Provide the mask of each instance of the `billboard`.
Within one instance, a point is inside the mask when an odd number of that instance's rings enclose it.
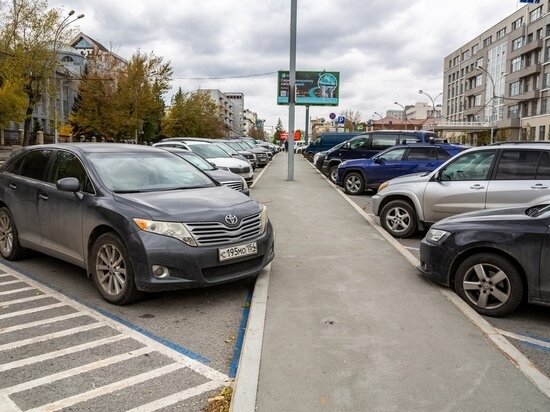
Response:
[[[305,106],[337,106],[339,103],[339,94],[340,72],[313,71],[296,71],[296,83],[295,104]],[[289,71],[278,71],[277,105],[285,105],[289,104],[290,91],[289,80]]]

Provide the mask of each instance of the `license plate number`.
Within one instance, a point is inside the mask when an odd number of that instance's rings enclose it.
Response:
[[[250,243],[242,245],[225,248],[219,248],[219,261],[224,261],[234,259],[245,256],[253,255],[257,253],[257,246],[256,242],[252,242],[254,243]]]

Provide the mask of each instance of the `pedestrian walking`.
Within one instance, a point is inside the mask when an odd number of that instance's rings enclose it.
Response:
[[[288,140],[285,140],[284,142],[284,146],[285,152],[288,152]]]

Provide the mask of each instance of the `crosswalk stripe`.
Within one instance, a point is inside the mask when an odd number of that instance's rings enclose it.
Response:
[[[39,386],[57,381],[84,373],[107,366],[127,360],[146,354],[153,352],[155,349],[148,347],[144,347],[139,349],[89,363],[84,365],[29,381],[10,387],[5,388],[0,390],[0,396],[5,396],[31,389]]]
[[[31,290],[35,289],[32,287],[23,287],[25,288],[13,289],[8,291],[4,291],[0,292],[0,296],[3,296],[18,293],[25,291]]]
[[[26,346],[31,344],[38,343],[57,338],[72,335],[78,333],[95,329],[108,326],[98,322],[90,324],[68,329],[39,336],[18,341],[11,342],[6,344],[0,345],[0,351],[11,350],[19,347]]]
[[[9,333],[15,331],[31,328],[37,326],[41,326],[47,324],[61,321],[78,317],[83,317],[87,315],[79,312],[75,312],[66,315],[55,317],[50,318],[42,320],[30,322],[0,329],[0,334]]]
[[[63,399],[52,403],[28,410],[25,412],[54,412],[89,400],[104,395],[109,394],[118,390],[144,382],[184,368],[184,365],[177,363],[173,363],[166,366],[159,368],[112,383],[86,392]]]
[[[37,307],[24,310],[18,311],[0,315],[0,320],[19,316],[38,312],[47,310],[64,306],[68,306],[66,305],[68,304],[61,302],[59,303],[58,303],[42,306]]]
[[[51,352],[23,359],[0,365],[0,372],[2,372],[13,369],[52,359],[66,355],[82,351],[106,344],[116,342],[127,338],[129,337],[122,334],[90,342]]]

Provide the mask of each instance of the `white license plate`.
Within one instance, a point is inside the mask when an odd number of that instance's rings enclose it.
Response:
[[[257,246],[256,242],[252,242],[247,244],[225,248],[221,248],[217,251],[219,251],[219,261],[224,261],[246,256],[253,255],[257,253]]]

